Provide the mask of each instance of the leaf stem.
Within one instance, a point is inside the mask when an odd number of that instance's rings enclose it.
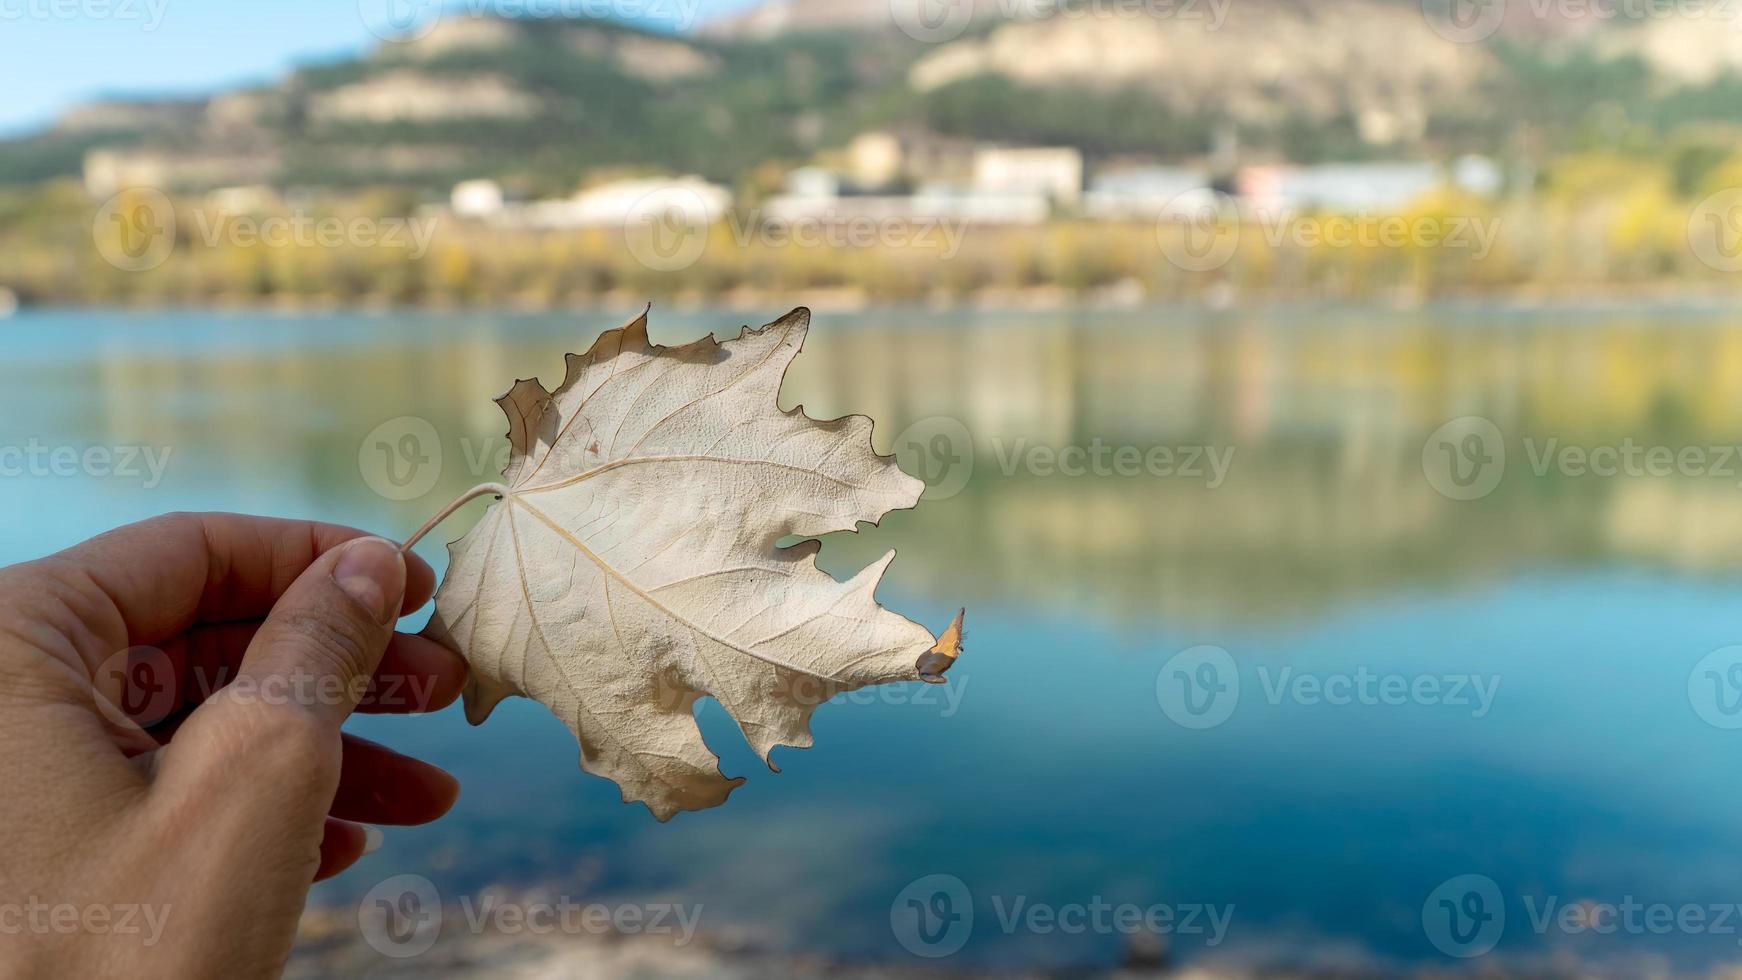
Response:
[[[441,511],[431,518],[400,546],[400,553],[407,553],[432,530],[470,501],[486,495],[505,496],[511,495],[512,491],[502,484],[488,483],[475,487],[446,505]]]

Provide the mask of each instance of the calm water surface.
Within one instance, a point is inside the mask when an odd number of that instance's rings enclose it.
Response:
[[[432,828],[388,829],[385,847],[316,897],[341,906],[390,874],[422,873],[450,896],[505,882],[591,898],[702,903],[702,929],[771,945],[914,964],[890,930],[891,901],[915,878],[952,874],[968,887],[976,919],[962,959],[983,964],[1094,964],[1114,961],[1124,937],[1005,927],[1012,904],[1233,905],[1225,937],[1176,936],[1181,956],[1240,960],[1452,964],[1432,920],[1442,882],[1467,874],[1492,880],[1505,914],[1495,956],[1665,963],[1693,971],[1742,960],[1741,927],[1585,933],[1535,921],[1551,902],[1720,906],[1742,902],[1742,700],[1742,659],[1709,653],[1742,641],[1742,462],[1723,473],[1715,449],[1742,443],[1742,316],[1682,311],[1537,314],[1326,310],[1269,314],[950,314],[896,311],[820,316],[785,391],[817,418],[858,411],[878,419],[877,443],[934,485],[927,505],[824,548],[824,564],[839,575],[897,547],[881,599],[938,629],[958,604],[969,606],[970,650],[947,689],[902,688],[818,711],[815,750],[779,752],[780,776],[764,771],[717,705],[703,708],[702,727],[728,773],[751,777],[727,807],[661,824],[576,767],[575,741],[541,706],[514,700],[475,730],[458,714],[354,721],[353,729],[452,769],[465,787],[454,813]],[[0,447],[150,447],[164,474],[0,476],[1,562],[32,558],[118,524],[172,509],[221,509],[342,521],[401,537],[464,488],[492,477],[504,424],[490,400],[517,377],[559,377],[562,358],[624,315],[342,315],[27,313],[0,323]],[[1456,500],[1423,445],[1442,423],[1462,415],[1491,420],[1505,445],[1504,476],[1478,500]],[[1560,447],[1623,444],[1713,449],[1705,471],[1599,477],[1535,464]],[[1051,460],[1097,449],[1168,450],[1171,469],[1069,474]],[[654,312],[654,339],[674,343],[779,314],[756,316]],[[477,504],[419,549],[437,568]],[[1219,479],[1184,459],[1206,447],[1230,461]]]

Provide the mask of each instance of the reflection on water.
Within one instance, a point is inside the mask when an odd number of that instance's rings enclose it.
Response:
[[[830,549],[857,562],[876,549],[905,545],[898,570],[914,590],[983,602],[1017,598],[1054,607],[1081,599],[1129,615],[1251,616],[1327,610],[1365,595],[1489,579],[1510,572],[1624,560],[1691,570],[1728,570],[1742,561],[1742,463],[1731,448],[1742,442],[1742,317],[1308,313],[1218,317],[1169,312],[1070,315],[954,315],[890,312],[821,317],[784,391],[818,418],[856,411],[877,419],[877,444],[935,487],[924,509],[892,516],[881,531]],[[169,488],[223,491],[234,506],[297,500],[345,507],[385,529],[414,526],[440,503],[500,469],[503,422],[490,400],[515,377],[560,375],[562,358],[620,315],[575,317],[336,318],[32,315],[7,328],[25,348],[5,371],[17,440],[172,447]],[[1424,442],[1439,426],[1465,415],[1491,419],[1504,441],[1503,479],[1480,500],[1453,500],[1424,473]],[[1700,450],[1705,464],[1654,477],[1639,456],[1636,476],[1562,472],[1567,449]],[[656,312],[654,336],[669,343],[731,329],[728,317]],[[1427,469],[1477,465],[1456,442],[1430,448]],[[360,477],[373,473],[392,497],[399,486],[430,487],[409,501],[378,498]],[[407,444],[405,425],[380,425],[406,415],[429,421]]]
[[[1707,902],[1742,900],[1730,787],[1738,737],[1690,706],[1690,670],[1739,636],[1727,577],[1742,560],[1742,435],[1742,314],[1657,312],[1544,313],[1309,310],[1211,316],[1182,311],[1018,315],[890,311],[820,316],[785,390],[813,416],[873,415],[878,445],[933,485],[927,505],[827,543],[823,563],[839,573],[898,547],[882,598],[935,627],[969,606],[969,651],[948,694],[828,707],[817,716],[817,750],[781,754],[782,775],[764,773],[718,709],[704,711],[703,727],[729,773],[752,776],[728,808],[659,826],[574,767],[574,742],[542,709],[522,702],[473,731],[458,718],[360,720],[359,729],[454,768],[467,788],[457,812],[434,828],[390,831],[385,849],[319,895],[344,903],[386,875],[413,870],[458,893],[500,881],[544,883],[576,895],[668,895],[705,903],[704,928],[768,943],[910,962],[890,933],[889,902],[912,879],[945,872],[967,881],[982,921],[962,956],[979,963],[1108,962],[1125,938],[1002,929],[993,900],[1233,903],[1238,910],[1225,944],[1176,943],[1187,958],[1443,960],[1421,925],[1422,899],[1451,876],[1479,872],[1499,882],[1515,923],[1528,923],[1526,899]],[[163,478],[7,470],[0,499],[15,519],[0,560],[28,558],[115,524],[175,507],[218,508],[336,519],[399,535],[499,467],[504,422],[490,400],[518,377],[560,375],[561,356],[627,315],[338,317],[26,313],[4,325],[9,357],[0,368],[0,447],[146,447],[170,453]],[[1202,643],[1228,650],[1242,690],[1225,723],[1200,730],[1178,724],[1157,703],[1170,657]],[[1285,670],[1325,679],[1370,674],[1497,681],[1488,710],[1428,700],[1334,706],[1290,689]],[[1742,958],[1713,935],[1576,937],[1516,925],[1499,947],[1518,956],[1647,954],[1702,965]],[[732,332],[741,318],[654,311],[656,341]]]

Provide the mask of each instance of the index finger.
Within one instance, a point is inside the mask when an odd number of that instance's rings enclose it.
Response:
[[[159,644],[198,623],[217,623],[263,618],[287,588],[318,556],[353,538],[368,536],[368,532],[337,524],[220,513],[176,513],[117,528],[43,560],[60,565],[73,565],[111,601],[126,626],[127,642],[139,645]],[[402,615],[423,606],[434,591],[434,571],[420,558],[406,554],[407,586]]]

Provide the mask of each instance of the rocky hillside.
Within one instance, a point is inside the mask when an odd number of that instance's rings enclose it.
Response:
[[[1481,81],[1494,67],[1493,57],[1481,46],[1448,43],[1431,29],[1417,8],[1360,0],[1317,0],[1313,2],[1182,6],[1177,17],[1056,16],[1001,24],[984,36],[955,41],[921,58],[909,73],[911,88],[924,94],[990,74],[1028,88],[1080,88],[1111,95],[1130,88],[1144,92],[1176,113],[1210,112],[1254,128],[1276,130],[1294,123],[1321,125],[1337,119],[1351,120],[1364,142],[1380,145],[1423,140],[1433,115],[1448,105],[1476,98]]]
[[[363,59],[296,70],[273,85],[185,102],[83,106],[48,133],[0,144],[0,183],[79,175],[93,147],[117,151],[100,161],[191,185],[260,182],[319,187],[392,184],[430,195],[465,177],[491,174],[529,193],[564,192],[599,170],[691,171],[719,180],[768,185],[783,164],[799,163],[870,128],[924,129],[983,140],[1077,145],[1093,156],[1193,159],[1233,134],[1248,158],[1302,161],[1576,149],[1597,141],[1648,146],[1685,131],[1742,123],[1742,27],[1690,16],[1638,20],[1536,19],[1537,4],[1512,4],[1490,34],[1456,40],[1458,25],[1424,12],[1419,0],[1159,0],[1146,5],[1103,0],[976,0],[966,20],[917,22],[890,14],[911,0],[776,0],[679,37],[595,20],[525,21],[455,17],[414,42],[383,44]]]

